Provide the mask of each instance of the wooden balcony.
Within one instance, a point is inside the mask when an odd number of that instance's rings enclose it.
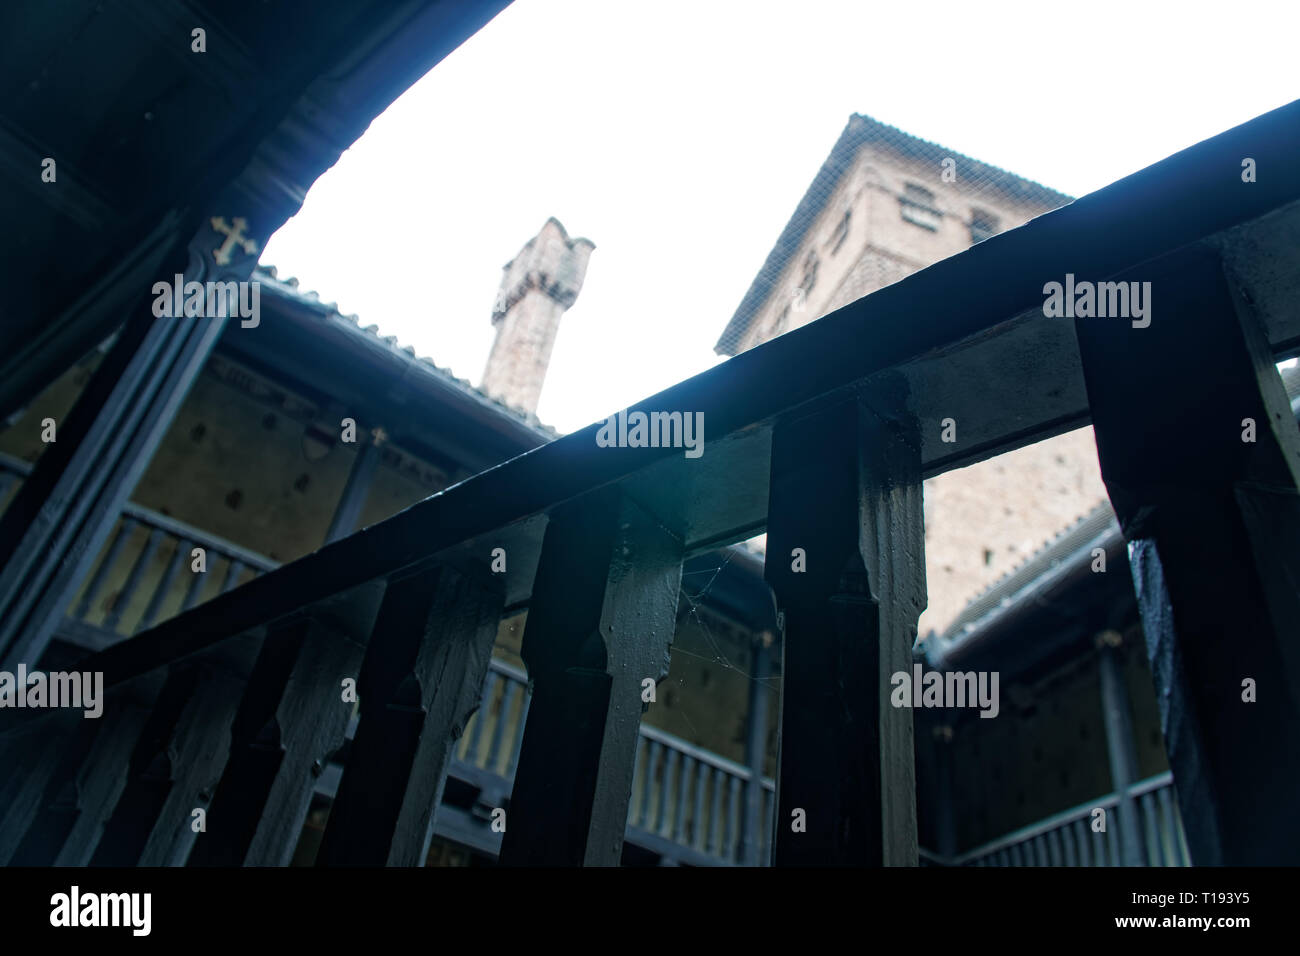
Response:
[[[1074,866],[1099,867],[1124,865],[1121,846],[1125,822],[1117,810],[1124,795],[1136,802],[1138,838],[1145,864],[1151,866],[1188,866],[1190,861],[1176,800],[1172,774],[1165,773],[1138,783],[1126,789],[1125,794],[1113,793],[1054,815],[949,859],[922,851],[922,864],[944,866]],[[1097,810],[1104,811],[1105,829],[1096,828]]]
[[[767,530],[767,572],[785,627],[780,765],[771,849],[776,864],[917,864],[911,710],[889,706],[890,673],[909,670],[917,617],[925,605],[921,479],[1093,422],[1106,483],[1132,550],[1135,582],[1152,657],[1188,848],[1193,862],[1266,862],[1293,845],[1300,772],[1296,754],[1266,743],[1300,732],[1294,635],[1300,443],[1272,362],[1299,350],[1300,104],[1289,105],[969,250],[642,402],[633,411],[702,414],[707,442],[697,459],[676,448],[600,447],[595,424],[490,470],[100,652],[78,667],[103,673],[108,698],[100,721],[57,710],[0,713],[0,758],[15,770],[0,793],[0,857],[98,864],[280,865],[289,861],[328,758],[346,742],[353,707],[339,688],[355,679],[360,712],[317,863],[413,865],[424,861],[444,789],[480,700],[503,607],[529,608],[523,651],[531,693],[499,851],[503,864],[611,865],[621,861],[628,820],[705,845],[711,826],[663,815],[664,797],[636,793],[637,767],[658,741],[640,730],[645,685],[666,673],[684,558]],[[1044,317],[1044,285],[1067,276],[1152,283],[1153,321],[1144,329],[1118,319]],[[763,787],[737,794],[739,776],[712,763],[708,790],[677,777],[676,805],[744,800],[740,813],[762,818]],[[1282,682],[1283,692],[1233,709],[1239,675]],[[1232,648],[1230,691],[1207,698],[1203,680]],[[1240,181],[1241,157],[1257,160],[1259,182]],[[1243,449],[1241,420],[1258,423],[1258,441]],[[956,442],[943,441],[945,419],[956,420]],[[505,551],[506,571],[492,571],[495,550]],[[191,829],[196,810],[205,810],[206,831]],[[1249,556],[1227,567],[1212,554]]]

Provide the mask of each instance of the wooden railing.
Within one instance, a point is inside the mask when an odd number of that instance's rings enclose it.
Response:
[[[741,797],[751,785],[750,769],[645,723],[640,726],[634,777],[627,819],[627,841],[677,861],[699,865],[740,864],[742,826],[749,825],[761,859],[768,849],[775,782],[766,776],[759,781],[761,816],[748,822],[741,811]],[[493,785],[502,786],[508,796],[518,760],[529,703],[526,673],[495,658],[491,662],[479,709],[470,720],[455,756],[452,772],[493,792]],[[484,780],[484,776],[497,777],[499,781]]]
[[[195,527],[129,501],[124,508],[110,536],[74,600],[59,633],[89,650],[98,650],[182,612],[279,566],[278,562]],[[30,473],[30,463],[0,453],[0,506],[5,501],[5,493]],[[196,549],[202,550],[203,571],[196,571]]]
[[[1230,380],[1258,421],[1274,421],[1273,396],[1252,372],[1300,342],[1296,273],[1281,249],[1300,197],[1300,178],[1279,173],[1243,187],[1231,173],[1242,155],[1282,171],[1300,145],[1293,105],[972,248],[640,403],[629,412],[702,415],[704,454],[687,458],[680,447],[609,447],[603,422],[551,442],[105,649],[80,666],[102,674],[107,698],[96,722],[67,711],[8,710],[0,714],[0,759],[11,772],[0,793],[0,862],[228,865],[281,865],[290,860],[323,767],[344,742],[358,692],[360,715],[316,861],[320,864],[417,865],[425,860],[448,769],[480,698],[503,608],[528,606],[522,653],[533,690],[501,837],[503,864],[618,864],[629,819],[707,843],[713,821],[665,813],[634,798],[645,684],[665,677],[684,557],[767,531],[767,568],[783,624],[781,748],[773,859],[780,864],[915,864],[917,856],[910,710],[886,706],[890,673],[909,670],[917,617],[925,604],[921,480],[1095,420],[1104,470],[1167,464],[1122,451],[1134,428],[1164,434],[1130,412],[1174,390],[1137,372],[1190,362],[1217,368],[1234,355]],[[1066,321],[1044,316],[1044,283],[1071,275],[1110,278],[1137,268],[1169,315],[1136,333],[1122,320]],[[1125,474],[1125,507],[1166,487],[1157,471]],[[712,764],[705,802],[730,801],[738,776]],[[699,773],[668,782],[682,807],[697,803]],[[1200,792],[1244,800],[1228,769],[1214,765],[1216,786]],[[1194,857],[1213,858],[1213,829],[1188,827]],[[762,818],[761,789],[740,793],[741,815]],[[1171,600],[1160,590],[1138,596],[1153,613]],[[1256,583],[1233,583],[1234,593],[1278,595]],[[1179,409],[1157,408],[1177,433]],[[1269,847],[1260,836],[1225,846]],[[1193,420],[1188,442],[1209,441]],[[1170,725],[1187,735],[1203,721]],[[1137,549],[1141,567],[1156,551]]]
[[[943,860],[929,853],[930,862],[950,866],[1122,866],[1121,842],[1125,837],[1121,816],[1116,810],[1121,800],[1120,793],[1112,793],[1100,799],[1082,804],[975,848],[951,860]],[[1139,833],[1137,837],[1145,864],[1151,866],[1189,866],[1190,862],[1177,805],[1172,775],[1167,772],[1137,783],[1128,790],[1128,797],[1136,802]],[[1104,820],[1105,830],[1095,829],[1095,821]],[[1095,814],[1098,809],[1105,811],[1103,818]]]

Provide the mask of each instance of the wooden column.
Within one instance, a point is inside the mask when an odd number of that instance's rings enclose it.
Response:
[[[0,519],[0,666],[12,671],[20,661],[35,666],[102,545],[225,326],[227,317],[154,317],[152,292],[137,303],[114,343],[67,419],[57,423],[56,440],[47,450]],[[189,261],[183,272],[184,282],[238,282],[248,279],[257,257],[237,246],[231,256],[229,238],[207,220],[187,249]],[[171,273],[156,278],[175,283]]]
[[[386,436],[382,428],[376,426],[358,450],[343,491],[332,518],[323,543],[328,544],[351,533],[355,528],[370,490],[372,479],[380,457],[379,448]]]
[[[533,689],[501,852],[503,864],[617,865],[621,859],[641,713],[643,680],[666,677],[681,575],[682,543],[616,487],[607,487],[555,510],[546,531],[521,649]]]
[[[1122,866],[1143,866],[1147,865],[1136,802],[1127,792],[1137,780],[1137,762],[1131,710],[1119,649],[1122,638],[1117,632],[1109,631],[1097,636],[1098,662],[1103,717],[1113,790],[1119,794],[1117,812]]]
[[[935,816],[935,852],[946,861],[956,857],[958,850],[958,832],[954,797],[956,782],[954,763],[954,745],[955,727],[947,722],[933,726],[931,750],[933,762],[934,793],[931,808]]]
[[[389,582],[368,648],[360,682],[361,717],[317,859],[318,866],[351,864],[421,866],[426,858],[452,752],[471,716],[478,706],[499,622],[503,595],[489,575],[476,579],[453,568],[438,566]]]
[[[917,618],[925,606],[924,547],[919,440],[905,419],[881,416],[857,398],[797,419],[779,423],[773,434],[766,572],[785,622],[775,865],[917,865],[912,712],[890,706],[891,674],[910,670]],[[801,811],[807,832],[795,832],[796,811]]]
[[[187,864],[196,866],[287,866],[299,839],[316,780],[331,754],[342,746],[354,705],[343,700],[342,681],[358,677],[366,642],[374,622],[383,585],[366,586],[332,601],[335,606],[318,606],[270,625],[242,698],[231,731],[230,756],[207,812],[207,830],[197,839]]]
[[[1201,865],[1290,863],[1300,838],[1300,750],[1288,743],[1300,738],[1300,480],[1300,437],[1257,317],[1210,252],[1189,251],[1115,278],[1150,283],[1149,326],[1136,329],[1125,319],[1079,318],[1075,321],[1103,477],[1126,538],[1164,735],[1193,863]],[[1254,423],[1254,441],[1243,441],[1247,419]],[[1254,681],[1254,702],[1247,702],[1244,681]]]
[[[743,865],[756,866],[770,861],[760,860],[761,832],[765,822],[762,812],[763,798],[762,781],[767,749],[769,687],[767,681],[771,674],[771,647],[761,636],[753,642],[753,665],[750,677],[745,732],[745,762],[751,773],[745,792],[740,828],[741,843],[740,858]]]

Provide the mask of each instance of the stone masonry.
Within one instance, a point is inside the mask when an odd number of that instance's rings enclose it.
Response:
[[[535,415],[561,317],[579,295],[594,244],[584,238],[570,239],[560,221],[550,217],[536,237],[528,241],[516,257],[503,267],[503,277],[491,318],[498,332],[479,388],[513,408]]]

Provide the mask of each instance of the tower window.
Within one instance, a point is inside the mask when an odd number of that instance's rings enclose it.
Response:
[[[830,254],[835,255],[839,250],[846,239],[848,234],[851,216],[851,210],[845,210],[842,217],[836,226],[828,242],[831,246]]]
[[[901,215],[904,220],[933,231],[937,231],[943,215],[936,205],[935,196],[931,191],[913,183],[906,183],[903,195],[899,197]]]

